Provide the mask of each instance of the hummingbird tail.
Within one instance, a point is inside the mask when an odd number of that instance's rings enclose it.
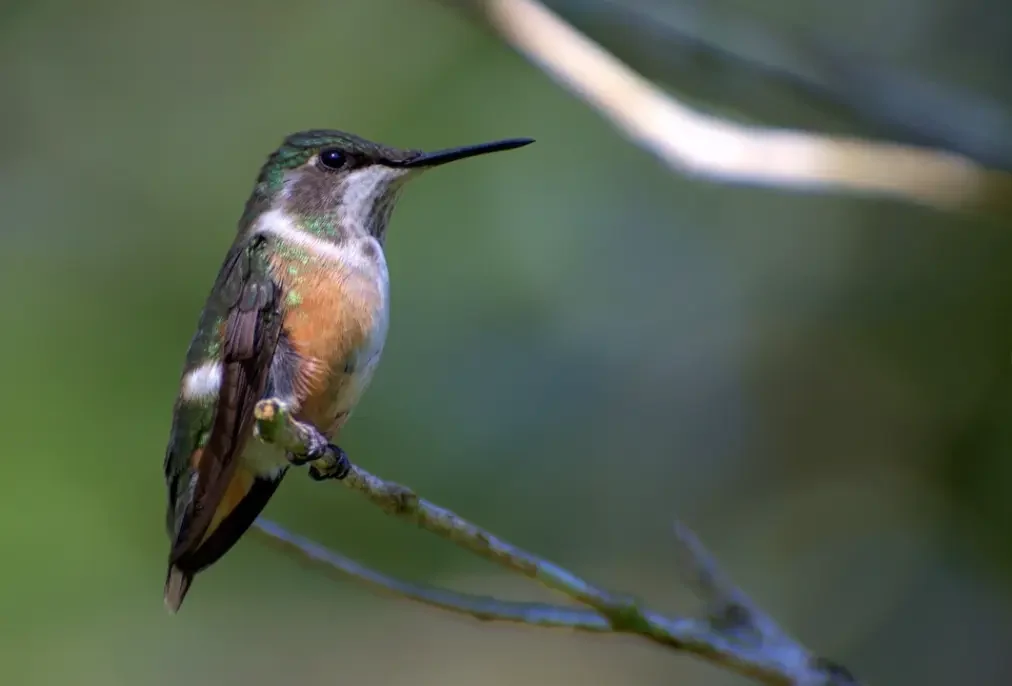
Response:
[[[165,585],[164,594],[164,600],[166,607],[170,614],[175,614],[179,609],[188,591],[194,576],[175,565],[170,565]]]

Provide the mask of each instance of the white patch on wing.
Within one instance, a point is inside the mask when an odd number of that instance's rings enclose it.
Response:
[[[222,367],[220,363],[213,361],[202,364],[185,375],[182,386],[182,395],[185,400],[195,401],[208,400],[217,396],[222,380]]]

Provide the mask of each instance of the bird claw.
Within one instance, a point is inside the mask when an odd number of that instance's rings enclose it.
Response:
[[[341,480],[347,476],[351,468],[351,463],[345,451],[337,445],[331,444],[322,436],[318,434],[305,454],[288,454],[288,460],[294,466],[310,465],[308,470],[310,478],[317,481],[333,479]],[[320,462],[324,465],[314,464]]]
[[[329,447],[329,443],[325,437],[316,430],[312,430],[308,435],[306,441],[307,452],[300,454],[292,453],[288,453],[287,457],[290,463],[294,466],[302,466],[308,463],[325,458]]]
[[[286,458],[290,464],[297,467],[309,464],[309,474],[311,478],[317,481],[332,479],[344,479],[350,471],[352,466],[344,450],[330,442],[314,425],[289,418],[290,424],[300,438],[300,443],[305,446],[305,453],[286,452]]]
[[[325,470],[321,470],[314,464],[309,466],[309,477],[316,481],[320,481],[332,479],[341,480],[345,478],[349,473],[351,469],[351,463],[345,451],[338,446],[332,444],[328,444],[326,461],[327,465]]]

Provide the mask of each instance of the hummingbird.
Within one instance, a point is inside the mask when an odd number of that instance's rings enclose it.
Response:
[[[313,479],[342,478],[348,473],[347,454],[334,442],[372,378],[384,347],[389,323],[389,275],[384,253],[386,230],[398,195],[406,181],[431,168],[473,156],[518,148],[534,142],[530,139],[510,139],[431,152],[390,147],[336,130],[308,130],[289,135],[264,163],[238,222],[237,232],[209,294],[186,355],[164,461],[167,496],[166,526],[171,543],[163,598],[170,614],[178,611],[196,575],[224,556],[249,528],[275,492],[289,468],[313,462],[308,471]],[[254,406],[265,398],[284,403],[294,420],[312,427],[321,440],[301,456],[254,439]],[[316,468],[320,460],[335,467],[325,472]]]

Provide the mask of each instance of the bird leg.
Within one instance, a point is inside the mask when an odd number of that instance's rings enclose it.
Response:
[[[293,419],[286,404],[275,398],[268,398],[257,403],[254,409],[255,424],[254,436],[263,442],[275,445],[284,450],[290,463],[295,466],[309,465],[309,475],[313,480],[344,479],[351,469],[351,464],[344,450],[333,444],[312,424]]]

